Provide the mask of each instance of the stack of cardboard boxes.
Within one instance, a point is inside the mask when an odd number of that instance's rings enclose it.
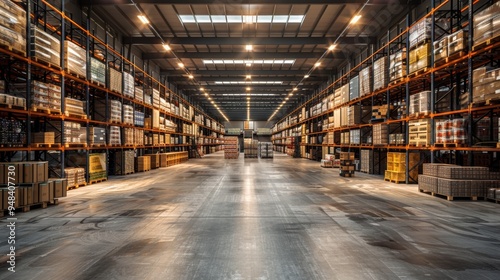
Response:
[[[48,179],[48,162],[12,162],[10,163],[0,163],[0,193],[2,198],[0,201],[0,206],[2,210],[6,210],[10,206],[14,206],[15,208],[26,207],[39,204],[54,203],[56,198],[65,197],[67,190],[67,181],[64,179]],[[9,191],[8,187],[14,185],[14,204],[9,204]]]
[[[447,200],[452,200],[457,197],[465,197],[475,200],[479,197],[486,197],[490,188],[500,188],[500,173],[490,172],[488,167],[473,166],[473,167],[444,164],[427,163],[423,165],[423,174],[419,176],[419,190],[422,192],[429,192],[434,195],[436,194],[446,196]]]
[[[355,162],[354,164],[355,158],[355,154],[352,152],[341,152],[340,155],[340,176],[345,177],[353,177],[355,172]]]

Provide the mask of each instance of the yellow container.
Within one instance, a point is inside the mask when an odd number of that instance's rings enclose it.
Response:
[[[405,162],[401,162],[399,163],[394,163],[394,168],[392,170],[396,172],[405,172],[406,170],[406,166]]]
[[[391,180],[391,172],[390,170],[386,170],[385,173],[384,180]]]
[[[406,160],[406,154],[404,153],[394,153],[394,162],[405,162]]]
[[[392,152],[388,152],[387,155],[387,162],[391,162],[394,161],[394,154],[396,154]]]
[[[388,162],[387,165],[387,170],[390,171],[395,171],[394,166],[394,162]]]
[[[406,172],[391,172],[391,181],[393,181],[397,183],[401,182],[405,182],[406,180]]]

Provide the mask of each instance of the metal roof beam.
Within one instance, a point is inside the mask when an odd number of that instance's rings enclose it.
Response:
[[[177,44],[184,45],[244,45],[248,44],[257,45],[304,45],[308,44],[315,45],[330,45],[338,38],[332,37],[175,37],[173,38],[165,38],[165,41],[169,44],[173,45]],[[377,42],[376,41],[376,37],[366,36],[354,36],[352,37],[342,37],[338,39],[338,44],[359,45],[365,45]],[[157,37],[123,37],[123,44],[141,45],[162,44],[162,40]]]
[[[240,3],[243,4],[287,4],[291,5],[308,4],[357,4],[364,4],[367,0],[275,0],[271,1],[267,0],[246,0]],[[224,4],[235,5],[234,0],[135,0],[134,2],[138,4],[154,4],[159,5],[163,4],[167,5],[178,4],[184,4],[188,5],[195,4],[201,4],[205,5],[212,4]],[[93,5],[91,6],[108,5],[132,5],[131,0],[80,0],[80,4],[84,6]],[[400,0],[396,1],[392,0],[371,0],[369,4],[379,4],[383,5],[397,2],[404,5],[407,2]]]
[[[272,79],[275,80],[279,80],[280,77],[276,75],[291,76],[298,76],[302,77],[308,72],[304,70],[246,70],[197,70],[191,72],[195,77],[199,76],[239,76],[252,75],[252,78],[257,75],[266,76],[273,76]],[[169,77],[176,76],[186,76],[186,73],[184,71],[174,70],[170,71],[166,70],[161,70],[159,75],[164,75]],[[312,75],[317,76],[328,76],[332,74],[330,72],[315,70]],[[221,81],[225,77],[220,77]]]
[[[250,81],[282,81],[286,83],[289,82],[298,82],[297,77],[278,77],[274,78],[266,77],[257,77],[252,76]],[[245,81],[245,76],[240,77],[203,77],[200,82],[205,82],[228,81]],[[306,83],[323,82],[329,78],[324,76],[317,77],[313,74],[302,82]],[[265,86],[264,84],[254,84],[248,83],[250,84],[240,84],[236,86]],[[223,86],[219,84],[212,84],[208,85],[204,85],[204,87],[209,88]],[[194,85],[184,85],[178,84],[179,87],[183,87],[188,88],[190,87],[195,88],[199,88]],[[234,86],[236,85],[223,85],[226,86]]]
[[[176,56],[181,59],[242,59],[246,60],[253,59],[296,59],[319,58],[324,54],[321,52],[254,52],[250,53],[242,52],[175,52],[175,55],[171,52],[157,52],[155,53],[145,53],[141,56],[143,60],[154,60],[175,58]],[[325,58],[336,59],[345,59],[346,55],[342,52],[328,52]]]

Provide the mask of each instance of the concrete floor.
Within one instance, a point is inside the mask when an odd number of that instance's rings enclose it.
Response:
[[[273,159],[251,159],[223,160],[223,153],[216,153],[181,165],[112,179],[106,182],[70,191],[67,198],[61,199],[60,205],[18,214],[16,274],[8,273],[6,262],[8,232],[6,226],[0,227],[0,279],[244,279],[500,279],[500,205],[482,201],[450,201],[418,193],[416,185],[397,185],[358,172],[354,178],[339,178],[337,169],[322,169],[317,162],[278,155]]]

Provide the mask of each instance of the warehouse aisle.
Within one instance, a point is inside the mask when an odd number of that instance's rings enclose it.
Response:
[[[335,169],[321,169],[318,162],[294,159],[279,154],[273,159],[252,159],[224,160],[221,152],[187,163],[143,174],[135,174],[71,191],[59,206],[18,214],[16,279],[308,279],[497,279],[500,274],[500,205],[492,203],[463,201],[450,202],[418,193],[415,186],[396,185],[362,174],[354,178],[341,178]],[[0,230],[1,263],[5,264],[8,231],[4,225]],[[3,264],[0,279],[9,279],[10,275]]]

